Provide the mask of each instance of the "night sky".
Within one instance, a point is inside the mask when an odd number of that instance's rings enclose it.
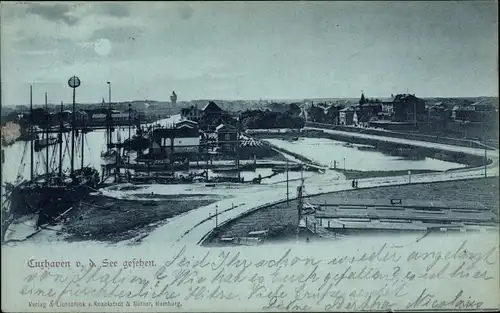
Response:
[[[1,33],[2,106],[29,103],[29,85],[33,84],[35,103],[43,102],[43,92],[48,92],[50,103],[71,102],[71,91],[67,84],[68,77],[78,75],[83,83],[77,90],[77,100],[83,102],[99,102],[108,95],[107,81],[112,82],[112,97],[114,101],[139,100],[148,99],[166,101],[174,89],[181,100],[208,99],[294,99],[336,97],[359,97],[362,89],[368,97],[387,97],[392,93],[410,92],[420,96],[498,96],[498,63],[497,4],[493,2],[344,2],[198,3],[174,2],[170,3],[134,2],[120,3],[1,3],[2,26]]]

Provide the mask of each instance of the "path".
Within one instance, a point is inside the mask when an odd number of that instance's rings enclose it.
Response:
[[[264,190],[246,195],[231,199],[223,200],[213,204],[191,211],[184,215],[171,219],[168,224],[152,232],[148,237],[144,238],[143,242],[172,242],[172,244],[199,244],[215,227],[215,217],[207,218],[210,214],[214,216],[216,209],[219,213],[217,218],[219,226],[252,211],[283,201],[286,197],[286,187],[284,183],[274,185],[272,190]],[[341,181],[332,179],[327,173],[305,179],[305,188],[308,195],[353,189],[350,181]],[[417,183],[458,180],[484,177],[484,168],[478,169],[469,169],[458,172],[423,174],[412,175],[411,184]],[[399,185],[408,183],[408,176],[359,179],[359,188]],[[489,165],[488,177],[498,176],[498,168]],[[301,181],[289,182],[291,193],[295,191]]]
[[[172,218],[166,225],[157,229],[145,238],[141,242],[170,242],[174,244],[198,244],[215,228],[215,211],[219,212],[217,216],[218,227],[250,212],[286,200],[286,183],[276,183],[271,190],[263,188],[251,188],[248,194],[243,194],[235,198],[227,199],[191,211],[184,215]],[[308,195],[318,194],[352,189],[351,181],[338,180],[338,176],[333,177],[331,171],[327,171],[322,175],[318,175],[305,179],[305,189]],[[484,149],[455,146],[421,141],[414,141],[404,139],[344,132],[332,130],[316,129],[330,133],[340,133],[355,137],[369,138],[385,141],[430,148],[437,148],[450,151],[461,152],[477,155],[484,155]],[[411,184],[479,178],[484,177],[484,167],[479,167],[447,172],[416,174],[411,176]],[[359,188],[386,186],[408,184],[408,175],[402,176],[359,179]],[[498,160],[498,150],[488,151],[488,156],[493,162],[487,166],[487,177],[495,177],[499,175]],[[289,182],[290,197],[294,197],[296,188],[300,185],[300,181]]]

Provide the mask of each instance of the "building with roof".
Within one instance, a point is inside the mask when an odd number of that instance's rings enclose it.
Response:
[[[352,125],[354,121],[355,109],[352,107],[347,107],[345,108],[340,110],[339,113],[339,124],[342,125]],[[357,115],[356,118],[357,120]]]
[[[202,115],[202,112],[197,106],[193,105],[187,108],[182,108],[181,111],[181,117],[185,119],[194,121],[199,122],[200,119]]]
[[[357,111],[358,123],[367,123],[374,120],[378,120],[379,116],[379,115],[382,111],[382,104],[379,102],[368,102],[358,106]]]
[[[452,112],[451,116],[453,120],[457,121],[468,122],[481,122],[486,121],[494,114],[496,117],[497,110],[494,104],[490,101],[486,99],[483,99],[474,103],[465,105],[456,105],[452,108]]]
[[[399,94],[394,97],[393,101],[393,115],[392,120],[398,122],[415,122],[424,120],[426,116],[425,104],[425,100],[421,99],[417,97],[413,94]]]
[[[221,151],[230,152],[236,152],[238,145],[238,132],[237,128],[232,125],[228,124],[221,124],[215,128],[215,132],[217,135],[217,144]]]
[[[428,121],[431,122],[436,122],[445,123],[450,120],[451,120],[451,111],[444,105],[440,102],[439,102],[432,105],[427,108]]]
[[[214,131],[225,113],[215,102],[211,101],[201,109],[201,116],[199,120],[200,124],[200,128],[204,130],[209,130]]]
[[[172,160],[185,158],[191,156],[200,152],[200,134],[197,122],[187,120],[183,120],[175,124],[174,127],[154,129],[151,136],[151,153],[154,155],[161,155]]]

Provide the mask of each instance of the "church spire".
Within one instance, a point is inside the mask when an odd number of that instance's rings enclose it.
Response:
[[[361,93],[362,91],[361,97],[359,101],[360,106],[361,105],[367,102],[366,101],[364,94],[362,89]]]

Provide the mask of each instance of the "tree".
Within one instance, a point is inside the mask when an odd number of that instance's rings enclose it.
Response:
[[[366,101],[364,94],[363,92],[359,101],[360,106],[361,105],[367,102]]]
[[[301,111],[302,111],[300,106],[296,103],[291,103],[289,106],[289,107],[288,111],[291,115],[296,116],[300,115]]]

